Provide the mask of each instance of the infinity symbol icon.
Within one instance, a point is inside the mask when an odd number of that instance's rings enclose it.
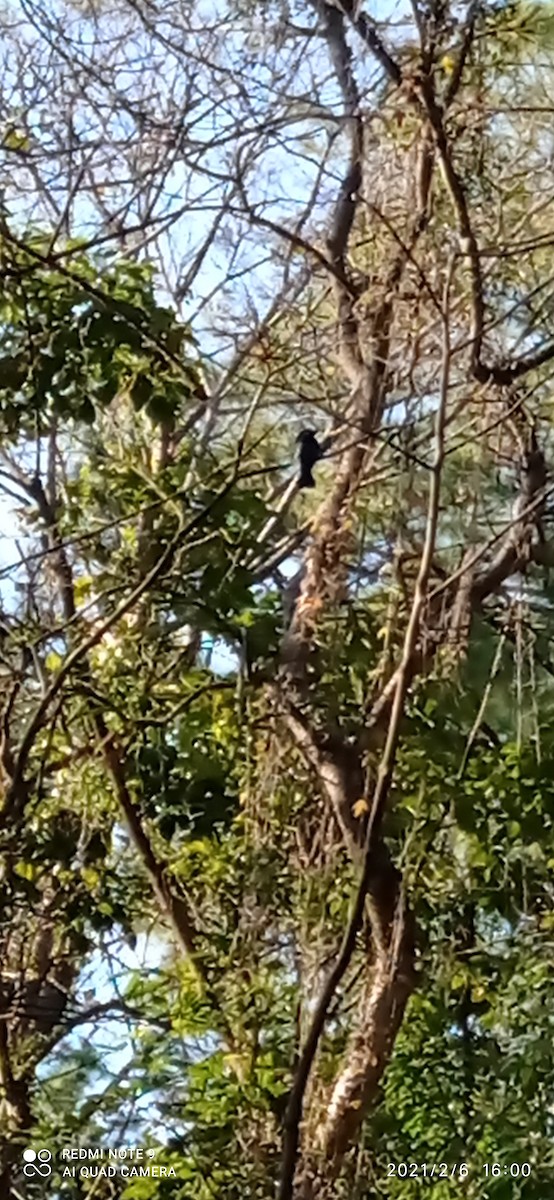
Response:
[[[42,1149],[37,1152],[31,1149],[26,1149],[23,1154],[25,1165],[23,1168],[23,1174],[29,1178],[38,1175],[44,1178],[48,1178],[52,1172],[52,1168],[51,1163],[52,1155],[50,1151],[46,1149]],[[34,1161],[38,1158],[38,1162]]]

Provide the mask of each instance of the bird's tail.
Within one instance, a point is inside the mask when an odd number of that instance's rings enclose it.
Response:
[[[310,466],[303,466],[301,470],[298,482],[299,489],[306,488],[315,488],[315,481]]]

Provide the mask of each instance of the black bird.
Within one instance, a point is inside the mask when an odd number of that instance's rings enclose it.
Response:
[[[315,488],[315,481],[312,472],[312,466],[323,457],[323,452],[313,430],[303,430],[299,434],[296,440],[300,447],[299,457],[300,465],[300,473],[298,483],[299,488]]]

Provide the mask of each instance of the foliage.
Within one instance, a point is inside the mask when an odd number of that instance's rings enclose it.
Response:
[[[413,989],[402,1021],[387,1034],[383,1068],[356,1106],[363,1121],[336,1164],[335,1200],[419,1200],[419,1196],[543,1200],[552,1180],[552,895],[554,784],[550,483],[539,496],[529,483],[529,454],[552,454],[551,13],[528,5],[416,6],[414,25],[343,18],[337,6],[223,4],[216,28],[203,12],[169,4],[163,14],[79,9],[79,27],[56,25],[61,51],[43,69],[67,80],[68,160],[81,153],[75,127],[96,129],[79,170],[69,174],[59,222],[15,233],[14,182],[8,179],[0,237],[0,469],[11,558],[3,559],[0,664],[3,685],[0,832],[0,1183],[15,1197],[24,1145],[48,1145],[56,1156],[53,1178],[28,1195],[177,1200],[267,1200],[280,1174],[290,1091],[324,983],[349,927],[364,851],[378,851],[389,865],[417,930]],[[374,1029],[368,999],[388,930],[377,885],[367,901],[344,975],[333,995],[305,1094],[299,1169],[327,1170],[320,1140],[356,1052],[371,1077]],[[148,1145],[170,1175],[111,1180],[62,1176],[64,1146]],[[16,186],[35,171],[43,206],[57,193],[44,165],[52,151],[36,104],[20,105],[18,92],[0,147],[13,160]],[[328,437],[313,493],[293,489],[297,432],[305,425]],[[208,281],[190,321],[205,261],[229,252],[217,307]],[[364,833],[373,798],[385,775],[388,789],[376,846]],[[390,1164],[448,1164],[433,1180],[390,1170]],[[406,660],[407,678],[390,771],[385,759]],[[201,247],[182,247],[213,206],[217,215]],[[73,237],[85,213],[95,232]]]

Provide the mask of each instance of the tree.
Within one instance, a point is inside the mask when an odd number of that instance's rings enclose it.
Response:
[[[38,127],[6,136],[4,150],[20,163],[5,205],[5,436],[19,441],[5,462],[7,485],[25,497],[40,544],[26,547],[26,586],[6,616],[5,860],[10,893],[25,892],[25,902],[8,910],[11,947],[31,946],[38,901],[57,917],[45,975],[26,964],[24,983],[72,992],[100,919],[132,936],[141,923],[141,879],[178,948],[164,994],[139,977],[128,995],[151,1026],[145,1051],[132,1056],[137,1078],[157,1080],[156,1108],[179,1113],[172,1150],[181,1166],[181,1194],[266,1195],[279,1174],[279,1198],[419,1194],[420,1183],[386,1170],[385,1161],[448,1161],[436,1195],[452,1195],[471,1149],[468,1195],[544,1195],[552,1079],[542,1008],[532,1002],[533,981],[547,1008],[552,807],[551,791],[548,539],[549,373],[552,357],[548,207],[552,185],[544,148],[551,76],[548,15],[513,7],[418,8],[403,34],[354,5],[322,3],[297,8],[230,6],[217,28],[171,8],[161,16],[121,8],[111,54],[104,59],[106,14],[95,12],[86,62],[60,14],[34,13],[37,32],[53,49],[48,66],[67,100],[51,149]],[[127,247],[132,230],[139,261],[155,243],[160,278],[189,309],[213,247],[232,245],[219,313],[201,296],[211,323],[195,347],[186,323],[157,301],[141,264],[97,265],[105,238]],[[9,1187],[17,1136],[34,1121],[31,1075],[52,1045],[40,1041],[20,1073],[21,1036],[13,1016],[2,1081],[9,1107],[4,1156]],[[47,240],[14,234],[20,181],[31,177],[41,214],[50,198],[44,167],[51,154],[82,164],[57,178],[54,234]],[[297,496],[294,439],[301,427],[316,427],[327,443],[314,499]],[[201,205],[198,180],[216,189],[215,217],[201,243],[182,255],[180,223]],[[174,1030],[204,1042],[181,1087],[171,1072]],[[123,45],[144,50],[148,68],[124,85],[117,60]],[[36,828],[45,813],[54,839],[36,882]],[[508,1158],[523,1127],[531,1174],[513,1176]],[[69,240],[85,200],[95,225],[85,247]],[[89,164],[78,128],[86,115],[101,132]],[[187,203],[160,217],[164,193],[179,178]],[[521,980],[531,1008],[524,1031],[510,979]],[[67,1010],[49,997],[58,1042]],[[106,172],[121,211],[105,210]],[[497,1147],[500,1174],[478,1175]],[[71,817],[59,802],[70,769]],[[94,100],[82,95],[79,71],[94,85]],[[108,137],[96,96],[109,104]],[[222,105],[219,123],[208,125],[214,99]],[[121,169],[122,148],[133,167],[131,182]],[[197,346],[215,345],[211,366]]]

